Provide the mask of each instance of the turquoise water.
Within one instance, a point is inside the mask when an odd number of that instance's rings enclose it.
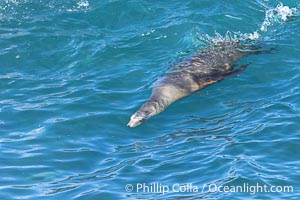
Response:
[[[74,199],[79,200],[108,199],[300,199],[300,138],[300,86],[300,29],[298,16],[289,22],[271,23],[266,32],[260,32],[263,45],[267,48],[277,48],[272,54],[255,55],[244,58],[238,64],[252,63],[247,70],[192,95],[173,104],[164,112],[138,127],[133,129],[126,127],[129,118],[150,95],[153,84],[164,75],[169,66],[191,55],[199,49],[205,47],[205,42],[199,38],[206,34],[212,37],[217,33],[224,35],[228,32],[252,33],[260,28],[266,17],[266,11],[276,7],[280,1],[257,0],[253,1],[220,0],[155,1],[79,1],[6,0],[0,2],[0,85],[1,89],[0,104],[0,199]],[[215,186],[241,186],[245,185],[292,186],[294,192],[230,192],[214,191]],[[284,1],[283,5],[300,10],[299,0]],[[192,184],[198,191],[178,191],[178,185]],[[164,194],[154,189],[154,184],[170,190]],[[150,191],[138,189],[141,183],[148,187]]]

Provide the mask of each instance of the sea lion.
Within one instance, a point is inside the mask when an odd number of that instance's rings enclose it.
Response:
[[[259,50],[259,47],[249,47],[242,45],[238,42],[220,42],[198,52],[186,60],[171,68],[171,72],[166,74],[155,86],[152,91],[152,95],[147,102],[143,104],[139,110],[131,116],[130,120],[127,126],[132,127],[136,127],[151,117],[158,114],[166,109],[171,104],[177,100],[182,98],[194,92],[204,88],[207,86],[222,80],[226,77],[245,70],[249,64],[243,65],[235,70],[233,67],[241,58],[251,54],[258,54],[268,52],[268,51]]]

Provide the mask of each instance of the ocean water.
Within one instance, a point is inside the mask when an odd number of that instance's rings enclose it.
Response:
[[[0,200],[23,199],[38,200],[53,199],[88,200],[135,199],[300,199],[300,85],[300,15],[300,2],[295,0],[270,1],[266,0],[241,1],[231,0],[141,1],[97,0],[69,0],[65,1],[51,0],[1,0],[0,6]],[[138,127],[131,129],[126,126],[130,117],[150,95],[153,84],[162,77],[170,65],[188,57],[205,46],[208,41],[226,40],[226,36],[259,40],[264,49],[275,48],[271,54],[254,55],[241,59],[236,65],[252,63],[245,71],[212,85],[173,104],[167,110]],[[233,191],[238,186],[243,187],[243,191]],[[264,192],[260,187],[264,186],[268,189]],[[225,191],[228,186],[231,191]]]

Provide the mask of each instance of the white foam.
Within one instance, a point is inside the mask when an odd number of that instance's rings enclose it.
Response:
[[[200,41],[207,45],[213,45],[222,42],[231,42],[235,43],[236,42],[247,41],[247,43],[251,44],[251,40],[253,40],[253,41],[259,38],[260,36],[260,34],[258,32],[250,33],[233,32],[227,31],[229,32],[226,32],[225,36],[224,36],[219,33],[215,32],[215,35],[213,36],[209,36],[208,34],[204,35],[200,35],[198,38]]]
[[[255,32],[251,33],[246,37],[251,40],[255,40],[259,39],[260,35],[256,30]]]
[[[281,3],[277,5],[276,8],[270,9],[266,11],[265,15],[265,19],[262,24],[260,28],[260,31],[266,32],[268,27],[279,23],[281,24],[287,21],[290,17],[298,15],[297,14],[297,8],[290,8],[287,6],[285,6]]]
[[[89,1],[85,0],[81,0],[75,4],[77,5],[75,6],[74,6],[71,8],[67,9],[68,12],[74,12],[83,11],[81,10],[85,11],[90,9],[90,5]]]
[[[77,3],[77,8],[83,8],[88,9],[89,7],[90,6],[88,1],[83,1],[83,0]]]

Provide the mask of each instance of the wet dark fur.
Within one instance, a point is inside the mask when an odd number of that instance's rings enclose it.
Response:
[[[149,118],[163,111],[168,106],[175,101],[188,95],[209,85],[222,80],[226,77],[244,70],[249,65],[247,64],[233,70],[233,66],[243,57],[252,54],[268,53],[271,51],[262,51],[255,47],[245,47],[237,43],[231,42],[229,43],[219,43],[198,52],[188,59],[171,68],[170,72],[165,75],[152,90],[152,94],[148,101],[132,116],[128,126],[135,127]]]
[[[245,56],[251,54],[244,50],[246,49],[237,44],[221,44],[203,50],[195,54],[190,58],[180,63],[171,69],[171,72],[164,77],[159,83],[160,84],[174,83],[179,87],[189,91],[189,92],[193,92],[193,89],[187,85],[186,81],[181,77],[189,77],[195,82],[199,85],[200,89],[204,86],[206,86],[208,82],[218,81],[224,78],[232,69],[236,62]]]

